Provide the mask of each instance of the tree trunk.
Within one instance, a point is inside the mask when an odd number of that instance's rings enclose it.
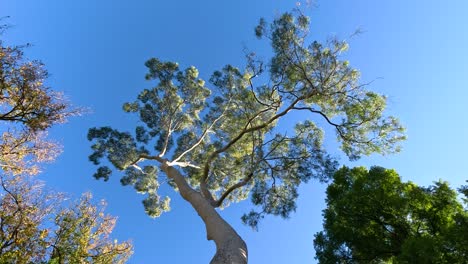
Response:
[[[191,188],[182,175],[174,168],[163,164],[161,168],[165,171],[169,178],[173,179],[177,186],[182,197],[192,205],[205,224],[208,240],[214,240],[216,247],[216,253],[210,263],[211,264],[247,264],[248,255],[246,243],[243,240],[231,226],[220,216],[212,205],[198,192]]]

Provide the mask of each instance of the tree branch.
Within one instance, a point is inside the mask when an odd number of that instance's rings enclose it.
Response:
[[[194,149],[203,142],[203,141],[205,137],[215,124],[223,117],[225,112],[227,109],[227,107],[226,107],[219,117],[216,118],[210,125],[202,134],[197,142],[191,147],[185,151],[174,160],[171,162],[177,162],[184,156]]]
[[[285,109],[271,118],[267,121],[262,124],[248,128],[246,128],[242,131],[228,143],[223,147],[213,152],[209,157],[205,163],[203,175],[202,182],[206,181],[210,169],[211,163],[217,156],[227,150],[238,141],[246,134],[250,132],[259,130],[264,128],[276,120],[285,115],[291,110],[294,109],[295,105],[300,101],[312,95],[310,92],[310,95],[304,96],[299,97],[295,100]]]
[[[327,115],[321,111],[313,109],[314,108],[308,107],[295,107],[292,109],[297,110],[307,110],[313,113],[316,113],[320,115],[331,125],[335,127],[340,136],[343,140],[349,140],[340,129],[342,125],[340,125],[331,121]]]
[[[217,201],[215,201],[215,207],[217,207],[221,206],[226,197],[233,191],[238,188],[245,186],[253,177],[253,173],[249,173],[251,174],[246,175],[241,181],[235,184],[225,191]]]

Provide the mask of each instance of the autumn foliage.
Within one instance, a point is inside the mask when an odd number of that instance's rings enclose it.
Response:
[[[39,165],[44,162],[53,162],[60,152],[60,145],[47,138],[47,130],[53,125],[65,122],[68,117],[80,114],[82,109],[71,107],[61,92],[56,92],[45,85],[48,74],[41,62],[24,59],[23,46],[6,46],[0,39],[0,263],[48,263],[52,264],[71,263],[124,263],[132,255],[132,245],[129,241],[120,243],[109,239],[117,218],[104,214],[105,203],[93,204],[89,193],[84,194],[78,201],[64,202],[65,195],[56,192],[46,191],[43,185],[33,176],[40,172]],[[0,34],[4,28],[0,27]]]
[[[51,90],[45,83],[48,73],[40,61],[24,59],[23,46],[6,46],[0,39],[0,162],[0,166],[4,173],[17,174],[35,174],[39,172],[38,163],[53,161],[61,151],[57,143],[47,139],[47,129],[56,124],[65,122],[68,117],[79,114],[81,110],[77,108],[72,108],[65,99],[62,93]]]

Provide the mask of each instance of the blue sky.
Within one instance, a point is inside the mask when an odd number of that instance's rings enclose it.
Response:
[[[141,90],[152,85],[144,80],[145,71],[144,62],[152,57],[179,62],[183,66],[195,65],[206,80],[216,70],[227,64],[244,66],[242,48],[268,53],[268,43],[256,40],[252,31],[261,16],[271,20],[276,15],[295,7],[296,1],[283,0],[193,1],[156,1],[90,0],[72,1],[50,0],[35,1],[17,0],[0,0],[0,17],[12,16],[6,21],[14,26],[3,36],[8,43],[16,44],[33,43],[33,47],[26,50],[29,57],[42,60],[52,75],[48,83],[55,89],[64,91],[75,105],[90,107],[93,112],[83,117],[74,118],[66,125],[54,128],[50,134],[64,145],[64,152],[55,163],[47,167],[41,178],[52,188],[77,196],[82,192],[91,191],[97,199],[105,198],[109,203],[108,212],[119,217],[114,235],[120,239],[132,238],[136,251],[130,263],[208,263],[215,250],[213,242],[207,242],[203,224],[193,210],[176,195],[172,195],[172,211],[157,219],[147,218],[141,204],[142,197],[129,188],[121,187],[116,176],[107,183],[95,181],[92,177],[95,168],[87,159],[90,143],[85,139],[89,127],[109,125],[125,130],[133,129],[136,119],[121,111],[121,105],[127,101],[132,101]],[[439,179],[447,180],[454,186],[462,185],[468,177],[464,166],[468,145],[467,104],[468,59],[467,2],[463,0],[442,1],[422,0],[367,1],[363,0],[318,0],[304,11],[311,16],[311,36],[321,41],[331,35],[346,38],[360,27],[365,33],[351,40],[347,59],[362,72],[362,81],[367,82],[378,78],[370,88],[389,96],[388,113],[399,117],[407,128],[408,137],[401,154],[384,157],[373,156],[351,163],[342,157],[341,162],[350,166],[365,165],[379,165],[396,169],[404,179],[425,185]],[[313,181],[301,187],[298,209],[289,221],[267,216],[256,233],[241,224],[240,216],[251,208],[249,202],[234,205],[220,212],[238,231],[248,244],[250,263],[314,263],[313,234],[320,231],[325,186]],[[329,152],[339,155],[339,151],[331,143]]]

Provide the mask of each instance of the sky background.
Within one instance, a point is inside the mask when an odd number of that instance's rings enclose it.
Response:
[[[208,79],[211,73],[227,64],[244,67],[243,47],[268,55],[269,43],[255,39],[253,31],[260,17],[272,18],[295,7],[297,1],[281,0],[192,1],[92,0],[71,1],[55,0],[0,0],[0,17],[11,16],[4,21],[14,26],[2,37],[9,44],[34,44],[26,52],[28,57],[42,60],[51,74],[48,84],[56,90],[64,91],[74,105],[89,107],[93,113],[71,119],[69,123],[51,130],[50,136],[64,144],[64,152],[40,177],[49,187],[69,193],[75,197],[86,191],[91,191],[95,198],[108,200],[108,212],[119,217],[114,236],[120,240],[132,239],[136,252],[129,263],[208,263],[215,251],[214,243],[207,241],[203,224],[192,208],[172,192],[172,211],[154,220],[145,215],[141,202],[142,198],[130,187],[121,187],[117,176],[106,183],[92,179],[95,168],[88,160],[90,145],[86,138],[89,127],[110,125],[123,130],[134,130],[135,118],[121,111],[122,103],[133,100],[142,89],[151,87],[152,83],[146,82],[144,62],[152,57],[179,62],[183,68],[194,64],[203,78]],[[344,156],[339,162],[352,166],[368,166],[377,165],[396,169],[404,179],[427,185],[439,179],[447,180],[455,187],[461,185],[468,178],[465,166],[468,147],[467,103],[468,59],[468,2],[464,0],[439,1],[431,0],[355,1],[343,0],[318,0],[309,8],[304,2],[301,7],[311,18],[311,37],[322,41],[331,36],[346,38],[359,28],[365,33],[350,40],[350,50],[345,56],[362,74],[362,82],[376,80],[369,89],[388,95],[389,99],[388,113],[397,116],[407,128],[408,139],[403,145],[403,153],[385,157],[373,156],[351,163]],[[250,263],[314,263],[313,235],[321,229],[321,211],[324,207],[324,185],[312,181],[301,187],[297,210],[288,221],[275,217],[265,217],[257,233],[241,224],[240,216],[252,208],[248,201],[230,207],[220,212],[248,244]],[[331,154],[342,155],[333,143],[329,143]]]

